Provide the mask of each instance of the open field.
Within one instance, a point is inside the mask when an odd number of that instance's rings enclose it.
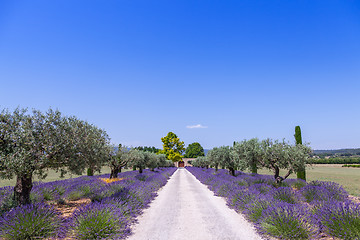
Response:
[[[80,176],[86,175],[86,173],[85,173],[82,175],[66,174],[63,179],[58,176],[60,176],[60,172],[57,172],[53,170],[49,170],[48,175],[45,179],[41,180],[43,182],[49,182],[58,180],[62,180],[72,178],[76,178]],[[15,178],[10,180],[6,179],[0,179],[0,187],[9,186],[15,186],[16,180]],[[110,168],[108,167],[103,167],[100,174],[97,172],[94,173],[94,175],[106,174],[110,173]],[[122,169],[123,173],[125,171],[133,170],[131,169]],[[39,180],[35,175],[34,177],[34,181],[39,181]]]
[[[342,185],[350,194],[356,196],[360,196],[360,188],[359,184],[360,180],[360,168],[350,168],[342,167],[342,164],[319,164],[317,165],[312,165],[307,168],[307,181],[312,181],[316,180],[323,181],[330,181],[335,182]],[[272,174],[269,170],[261,169],[257,172],[260,174]],[[296,178],[296,174],[292,174],[289,178]],[[285,170],[281,170],[281,174],[284,175]]]

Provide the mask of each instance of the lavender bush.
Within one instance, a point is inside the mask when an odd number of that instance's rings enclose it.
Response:
[[[4,188],[0,188],[0,217],[5,213],[8,211],[9,211],[12,209],[17,205],[13,198],[13,187],[2,187]]]
[[[317,186],[322,187],[328,191],[330,193],[331,199],[339,201],[344,201],[348,199],[348,192],[343,189],[343,187],[338,184],[333,182],[328,182],[314,181],[309,183],[309,185],[313,186]]]
[[[300,205],[291,204],[287,203],[280,203],[270,207],[264,211],[263,217],[257,225],[258,229],[262,232],[269,235],[282,239],[313,239],[318,236],[318,231],[313,227],[315,223],[309,211],[304,207]]]
[[[37,203],[17,207],[0,218],[0,233],[1,239],[17,240],[32,239],[36,239],[52,237],[63,237],[66,231],[67,225],[63,218],[61,217],[59,212],[55,211],[52,207],[43,203]]]
[[[348,193],[339,185],[335,183],[331,182],[324,182],[314,181],[316,182],[312,182],[306,186],[301,189],[300,192],[304,197],[306,200],[306,202],[310,203],[314,201],[327,201],[331,199],[339,201],[345,201],[348,197]]]
[[[270,194],[274,199],[288,203],[293,204],[297,203],[299,200],[299,198],[292,188],[286,187],[280,187],[278,188],[273,190]]]
[[[320,222],[322,230],[330,235],[343,239],[349,240],[356,239],[360,239],[360,205],[348,201],[344,202],[336,201],[333,200],[321,205],[321,206],[317,211],[317,217]]]
[[[97,239],[120,238],[122,233],[123,235],[127,230],[128,232],[126,218],[123,217],[122,212],[116,205],[109,204],[105,204],[99,202],[93,203],[82,208],[77,210],[73,215],[73,217],[71,220],[71,227],[74,232],[75,238],[84,240],[91,239]]]
[[[248,219],[253,222],[257,222],[263,215],[264,211],[268,209],[272,204],[271,202],[265,199],[259,198],[261,199],[256,199],[250,203],[245,206],[245,210],[244,212],[247,216]]]
[[[297,179],[295,180],[296,179],[292,180],[294,179],[289,179],[288,182],[290,182],[291,187],[295,188],[295,189],[299,190],[306,186],[307,185],[306,181],[305,181],[301,179]]]

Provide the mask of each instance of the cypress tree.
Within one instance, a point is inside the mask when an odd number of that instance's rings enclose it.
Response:
[[[295,135],[294,135],[296,142],[296,144],[302,144],[302,142],[301,131],[300,126],[296,126],[295,129]]]
[[[296,126],[295,129],[295,133],[294,137],[295,137],[296,144],[302,144],[302,139],[300,126]],[[301,179],[306,181],[306,173],[305,168],[300,170],[297,173],[297,178],[300,179]]]

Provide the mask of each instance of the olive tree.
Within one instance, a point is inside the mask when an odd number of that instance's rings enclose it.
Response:
[[[309,146],[303,145],[297,145],[293,146],[285,142],[284,140],[281,142],[277,140],[266,139],[261,142],[262,156],[259,162],[261,166],[269,169],[274,172],[274,177],[277,183],[281,183],[285,179],[290,176],[290,174],[297,171],[301,169],[305,169],[305,165],[308,160],[311,150]],[[280,176],[280,169],[286,169],[287,173],[283,176],[285,177]]]
[[[221,161],[220,156],[221,155],[217,154],[218,152],[218,148],[216,147],[212,148],[214,149],[209,150],[206,156],[207,160],[208,158],[209,165],[213,166],[213,168],[214,166],[217,172],[218,170],[218,168]]]
[[[243,170],[248,169],[250,170],[252,174],[257,174],[257,170],[259,165],[259,161],[262,157],[262,153],[259,140],[256,138],[252,138],[254,139],[246,140],[242,140],[244,141],[234,143],[234,145],[231,151],[231,157],[236,164],[239,169]]]
[[[0,177],[10,179],[16,176],[16,184],[14,188],[14,200],[19,204],[25,204],[30,203],[30,193],[33,185],[32,182],[33,175],[37,175],[41,178],[45,178],[48,169],[54,169],[62,175],[68,171],[75,174],[82,174],[85,168],[89,166],[93,160],[97,163],[98,159],[106,159],[106,150],[101,149],[106,145],[100,144],[96,146],[96,150],[90,150],[85,146],[89,143],[77,134],[82,132],[80,120],[74,117],[63,117],[59,111],[50,109],[44,113],[34,109],[30,114],[26,109],[21,109],[17,108],[12,113],[5,109],[0,113]],[[105,132],[96,136],[102,138],[100,142],[107,143],[108,138]],[[88,157],[90,152],[96,155],[93,159]]]
[[[208,168],[210,164],[210,163],[209,159],[205,156],[201,156],[197,157],[197,158],[193,160],[191,164],[195,167]]]
[[[110,175],[110,179],[116,178],[118,177],[118,173],[121,172],[121,169],[126,166],[129,161],[129,152],[128,148],[119,144],[117,148],[114,147],[116,146],[110,146],[111,148],[111,150],[109,158],[109,164],[111,171]]]
[[[157,154],[158,162],[158,167],[167,167],[169,166],[169,162],[172,166],[174,165],[172,161],[168,160],[167,159],[165,154]]]
[[[146,152],[139,150],[135,149],[131,149],[129,152],[128,156],[129,160],[129,164],[135,169],[137,168],[139,169],[139,173],[142,173],[144,168],[146,168],[147,159]]]
[[[223,146],[221,147],[216,147],[210,150],[207,155],[211,164],[212,165],[216,167],[216,169],[217,169],[219,165],[229,170],[229,173],[233,176],[235,176],[236,165],[236,161],[230,156],[231,148],[228,146]]]
[[[101,168],[106,162],[107,157],[110,153],[112,149],[109,146],[109,137],[105,131],[88,122],[75,119],[73,123],[76,127],[74,128],[76,132],[74,137],[77,139],[77,148],[79,153],[79,157],[83,158],[83,160],[86,164],[88,168],[88,175],[92,176],[95,170],[96,171],[100,172]]]
[[[151,172],[152,171],[156,170],[154,169],[160,166],[160,162],[159,155],[155,154],[157,153],[149,152],[144,152],[145,155],[148,155],[146,156],[147,160],[146,164],[148,168],[150,168]],[[164,155],[163,153],[162,155]]]

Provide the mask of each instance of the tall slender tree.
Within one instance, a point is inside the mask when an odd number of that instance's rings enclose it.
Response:
[[[295,133],[294,138],[295,136],[296,145],[302,145],[302,141],[301,130],[300,126],[296,126],[295,129]],[[304,163],[304,167],[298,171],[297,172],[297,178],[300,179],[307,181],[306,180],[306,174],[305,165]]]

